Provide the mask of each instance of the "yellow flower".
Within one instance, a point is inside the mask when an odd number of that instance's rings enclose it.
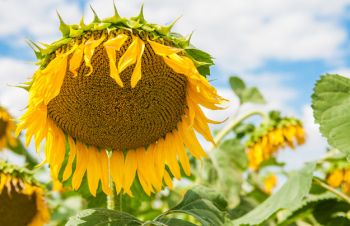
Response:
[[[0,215],[1,213],[0,221],[0,225],[27,226],[41,226],[48,223],[50,217],[49,215],[49,211],[44,199],[44,193],[43,189],[39,186],[17,175],[13,175],[0,169]]]
[[[343,170],[339,169],[338,169],[336,170],[335,170],[327,176],[327,183],[333,187],[335,187],[335,188],[340,186],[343,181],[344,175],[344,174]]]
[[[4,108],[0,106],[0,149],[4,148],[8,145],[12,147],[14,147],[17,145],[17,141],[15,135],[14,136],[15,128],[16,128],[12,118],[10,114]]]
[[[91,195],[95,195],[100,183],[103,191],[107,194],[111,193],[109,186],[109,171],[117,191],[132,195],[131,188],[136,175],[147,195],[161,190],[164,184],[172,188],[172,177],[181,178],[181,166],[185,175],[190,175],[190,165],[185,146],[196,159],[207,156],[196,137],[196,132],[200,133],[206,140],[214,142],[207,123],[217,123],[206,118],[201,107],[214,110],[222,109],[218,106],[223,100],[196,67],[208,65],[188,54],[185,39],[172,35],[163,27],[146,23],[141,12],[138,17],[129,19],[121,18],[116,14],[111,20],[95,21],[89,25],[66,25],[61,22],[61,26],[67,26],[75,32],[52,44],[49,49],[40,51],[41,68],[35,72],[29,91],[29,103],[27,111],[21,118],[17,131],[26,130],[26,143],[29,144],[33,136],[38,151],[42,140],[46,138],[45,147],[46,161],[50,166],[53,177],[65,181],[72,177],[72,188],[77,190],[86,174]],[[58,178],[60,170],[64,178]],[[68,163],[63,164],[65,157]]]
[[[350,195],[350,168],[344,168],[340,169],[341,168],[331,171],[327,176],[327,183],[331,186],[335,188],[341,188],[343,192],[349,195]]]
[[[249,162],[249,167],[253,170],[258,170],[260,165],[265,161],[271,158],[280,148],[284,148],[287,145],[293,149],[296,143],[300,145],[305,142],[305,134],[303,129],[301,123],[297,123],[289,123],[285,125],[267,130],[256,139],[248,144],[247,154]]]
[[[264,187],[264,191],[269,194],[271,194],[274,188],[276,187],[277,183],[277,179],[276,175],[272,175],[265,177],[263,181]]]

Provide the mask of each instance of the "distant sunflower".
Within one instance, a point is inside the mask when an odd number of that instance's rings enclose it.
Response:
[[[343,168],[338,168],[334,169],[327,174],[327,183],[331,186],[335,188],[341,188],[342,191],[347,194],[350,195],[350,166]]]
[[[200,106],[213,110],[220,109],[219,105],[223,100],[205,78],[209,72],[209,68],[213,63],[210,55],[189,45],[189,40],[169,31],[173,24],[167,27],[147,23],[143,17],[142,8],[139,16],[128,19],[120,17],[115,8],[115,16],[101,21],[96,15],[92,24],[67,25],[61,20],[60,28],[63,34],[63,38],[43,49],[35,45],[40,67],[35,73],[29,87],[29,103],[27,112],[21,117],[17,132],[26,129],[26,143],[29,144],[33,135],[38,151],[42,140],[46,137],[45,151],[46,161],[50,164],[53,177],[58,177],[60,170],[63,170],[63,182],[72,176],[72,188],[78,189],[86,172],[91,194],[95,194],[101,180],[102,189],[107,195],[111,192],[108,181],[108,167],[110,159],[111,176],[115,184],[118,193],[122,191],[132,196],[131,189],[136,174],[146,194],[161,190],[163,185],[172,186],[171,176],[181,178],[180,162],[185,175],[190,175],[190,166],[185,146],[195,158],[207,156],[196,137],[195,130],[207,140],[214,142],[207,123],[216,123],[206,118]],[[62,167],[65,155],[68,159],[66,165]],[[111,158],[107,156],[106,151],[112,152]],[[66,152],[66,142],[70,148]],[[74,172],[71,170],[75,163]]]
[[[288,146],[294,150],[295,144],[302,145],[305,141],[305,134],[304,130],[300,121],[292,118],[284,118],[275,123],[271,126],[267,127],[263,126],[256,136],[252,136],[251,140],[248,141],[247,146],[247,154],[249,162],[249,167],[254,170],[257,170],[262,163],[267,160],[271,158],[281,148]]]
[[[44,191],[39,185],[32,180],[30,175],[23,171],[16,169],[12,166],[7,165],[7,163],[1,162],[0,163],[0,225],[23,226],[41,226],[49,221],[49,211],[44,199]]]
[[[266,193],[268,194],[272,194],[272,192],[275,188],[277,184],[277,176],[273,174],[266,176],[263,181],[264,188],[263,188]]]
[[[16,146],[17,145],[17,141],[14,133],[16,128],[13,119],[10,114],[6,111],[6,109],[0,106],[0,150],[8,145],[12,147]]]

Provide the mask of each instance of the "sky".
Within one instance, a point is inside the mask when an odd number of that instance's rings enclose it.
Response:
[[[319,133],[312,116],[311,97],[313,85],[320,75],[326,73],[340,73],[346,76],[350,75],[350,43],[349,39],[350,25],[350,0],[336,0],[332,1],[318,0],[209,0],[144,0],[144,14],[147,21],[160,24],[169,24],[181,15],[181,18],[173,29],[184,35],[193,34],[191,41],[197,47],[211,53],[215,60],[216,66],[212,68],[210,79],[223,96],[231,100],[230,107],[221,113],[209,113],[210,116],[222,119],[234,113],[237,107],[237,100],[229,89],[227,81],[230,75],[238,75],[250,85],[258,86],[268,101],[268,106],[247,106],[243,111],[252,108],[258,108],[263,110],[278,109],[285,115],[298,117],[303,121],[307,134],[307,143],[296,151],[285,150],[279,157],[282,161],[287,161],[290,168],[297,168],[307,161],[318,159],[323,155],[326,143]],[[15,117],[19,117],[23,113],[26,106],[27,92],[14,86],[29,79],[36,69],[34,54],[25,41],[49,43],[62,37],[58,30],[59,21],[57,17],[56,9],[67,23],[78,23],[83,15],[87,22],[92,20],[93,16],[89,6],[91,4],[101,18],[113,16],[113,0],[84,1],[32,0],[0,0],[0,104],[8,108]],[[142,2],[138,0],[117,0],[116,4],[119,12],[123,17],[137,16]]]

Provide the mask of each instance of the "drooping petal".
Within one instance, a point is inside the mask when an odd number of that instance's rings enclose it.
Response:
[[[63,181],[65,181],[71,176],[72,172],[72,168],[73,162],[75,158],[76,154],[76,145],[73,139],[69,136],[68,137],[68,141],[70,150],[69,151],[69,155],[67,163],[63,176]]]
[[[87,174],[88,184],[90,192],[93,196],[96,196],[96,191],[98,187],[99,182],[101,173],[100,170],[101,169],[99,166],[99,155],[97,150],[95,149],[97,148],[90,147],[88,148],[87,149],[88,153],[86,154],[90,155],[89,162],[87,165]]]
[[[126,155],[124,170],[126,170],[123,172],[124,176],[124,186],[123,184],[124,193],[126,193],[132,196],[131,190],[130,189],[135,177],[137,166],[137,161],[135,161],[137,158],[136,153],[137,152],[133,150],[129,150]]]
[[[81,64],[83,58],[84,50],[84,43],[82,42],[73,53],[73,54],[69,62],[69,71],[71,71],[72,72],[74,77],[75,77],[79,74],[78,73],[77,69],[78,70]]]
[[[177,48],[164,45],[154,41],[148,40],[148,44],[149,43],[156,54],[162,56],[169,56],[169,55],[178,53],[182,51],[182,49]]]
[[[123,72],[126,68],[136,63],[134,70],[131,77],[131,85],[133,89],[141,78],[141,61],[145,46],[144,42],[138,37],[137,36],[133,36],[133,42],[131,43],[126,51],[120,59],[118,63],[118,68],[119,74]]]
[[[119,86],[124,87],[124,85],[120,77],[116,64],[116,51],[119,51],[122,46],[128,38],[128,36],[124,34],[120,34],[115,37],[110,39],[103,44],[106,50],[109,60],[110,76],[116,81]]]
[[[76,190],[79,188],[82,181],[82,179],[86,171],[87,167],[87,166],[89,163],[89,158],[90,156],[87,149],[85,145],[79,142],[77,142],[76,145],[76,154],[77,152],[76,159],[76,167],[75,171],[73,175],[72,182],[72,187],[75,191]]]
[[[115,184],[117,193],[119,193],[123,187],[124,181],[123,175],[125,171],[124,156],[123,152],[116,150],[114,152],[113,150],[112,156],[110,160],[110,165],[111,175]]]
[[[104,40],[105,39],[105,35],[104,34],[97,40],[96,40],[92,37],[85,43],[84,52],[84,61],[86,66],[90,68],[90,70],[88,74],[85,76],[89,76],[93,71],[93,68],[91,64],[91,59],[95,50],[95,48],[99,46]]]

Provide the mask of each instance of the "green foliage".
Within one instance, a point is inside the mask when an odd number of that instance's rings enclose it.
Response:
[[[313,173],[315,165],[311,163],[306,165],[303,169],[291,176],[289,180],[283,185],[281,189],[266,200],[260,205],[249,213],[234,221],[234,225],[239,225],[243,224],[252,225],[256,225],[262,223],[279,210],[284,209],[292,209],[296,206],[300,205],[303,199],[308,193],[310,189],[312,180]]]
[[[218,225],[216,226],[224,225],[226,218],[226,213],[220,210],[219,208],[224,209],[227,204],[223,197],[219,194],[212,190],[201,187],[197,187],[187,192],[182,200],[179,204],[151,220],[147,221],[142,221],[131,215],[125,212],[103,209],[87,209],[70,218],[66,226],[77,226],[79,225],[84,226],[107,225],[123,225],[127,226],[148,225],[175,226],[175,225],[182,226],[187,226],[196,225],[189,216],[191,216],[202,225],[205,226]]]
[[[350,153],[350,141],[349,137],[350,125],[350,79],[337,75],[326,74],[322,76],[320,80],[316,83],[312,97],[312,107],[314,111],[314,116],[317,123],[320,124],[320,131],[328,140],[329,144],[349,155]]]
[[[247,87],[244,81],[238,77],[237,76],[234,76],[230,77],[229,82],[230,84],[232,89],[238,97],[240,101],[241,104],[249,103],[262,104],[266,103],[261,93],[258,89],[257,87]]]
[[[104,209],[87,209],[79,213],[75,216],[70,218],[66,225],[67,226],[99,226],[97,225],[104,226],[110,225],[113,226],[113,225],[134,226],[140,225],[143,223],[133,216],[127,213],[112,210]]]

